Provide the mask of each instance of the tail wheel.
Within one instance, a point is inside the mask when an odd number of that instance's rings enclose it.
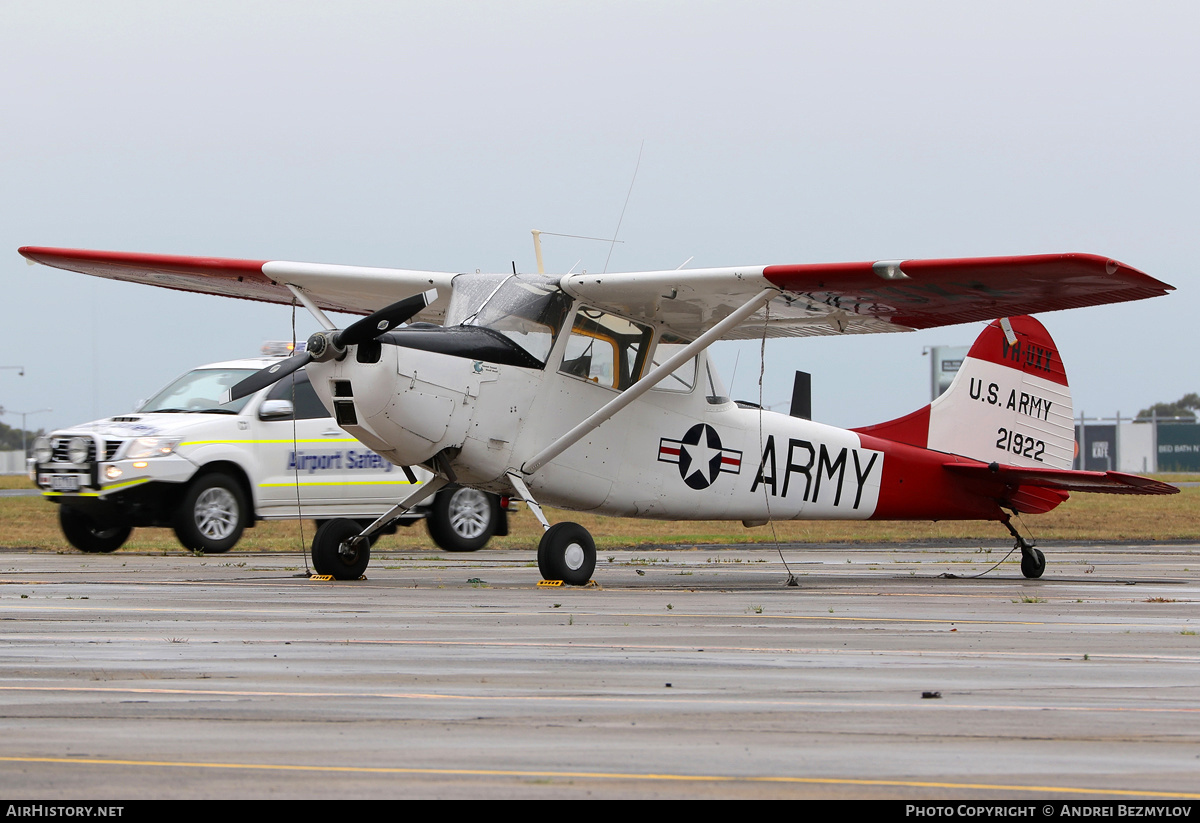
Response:
[[[346,519],[336,519],[325,522],[317,531],[311,546],[311,558],[316,574],[327,575],[339,580],[356,580],[362,577],[369,563],[370,555],[370,545],[367,539],[358,537],[363,528],[357,521]]]
[[[132,530],[129,526],[123,525],[107,526],[99,524],[87,514],[68,505],[60,505],[59,514],[60,527],[69,543],[78,550],[88,553],[109,553],[118,549],[128,538]]]
[[[547,580],[560,580],[571,585],[585,585],[591,580],[596,564],[596,551],[593,539],[585,528],[576,523],[564,522],[550,527],[543,535],[538,547],[538,565],[543,578]]]
[[[1021,570],[1024,577],[1031,579],[1036,579],[1041,577],[1044,572],[1046,564],[1045,556],[1040,550],[1034,549],[1030,549],[1022,553]]]

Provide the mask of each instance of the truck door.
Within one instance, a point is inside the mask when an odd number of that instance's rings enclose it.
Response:
[[[283,379],[267,391],[252,421],[260,469],[257,480],[260,514],[269,515],[284,507],[295,511],[297,494],[302,505],[343,507],[367,504],[386,510],[402,493],[407,481],[403,472],[370,450],[338,426],[317,397],[306,374],[302,371],[296,374],[297,380]],[[262,420],[264,406],[268,400],[289,400],[293,405],[294,417]]]

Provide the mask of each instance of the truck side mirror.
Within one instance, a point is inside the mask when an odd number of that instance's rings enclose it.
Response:
[[[274,399],[270,399],[264,401],[259,408],[258,413],[259,419],[264,421],[292,419],[294,415],[294,409],[293,404],[290,400]]]

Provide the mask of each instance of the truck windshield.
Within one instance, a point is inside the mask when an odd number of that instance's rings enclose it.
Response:
[[[219,402],[222,395],[226,390],[256,371],[252,369],[196,369],[180,377],[142,405],[138,411],[142,413],[156,412],[237,414],[249,401],[253,394],[223,405]]]

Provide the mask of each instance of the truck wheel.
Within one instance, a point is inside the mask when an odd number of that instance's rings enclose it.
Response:
[[[109,553],[118,549],[128,538],[132,530],[129,526],[121,525],[102,527],[84,512],[67,505],[60,505],[59,512],[60,526],[65,537],[72,546],[81,551],[89,553]]]
[[[175,516],[174,533],[186,549],[208,553],[224,553],[238,542],[249,519],[249,510],[242,487],[235,479],[220,471],[203,475],[192,482],[185,493]]]
[[[369,563],[370,555],[369,540],[358,541],[354,538],[363,530],[358,522],[348,519],[336,519],[325,522],[318,530],[311,545],[311,555],[314,571],[320,575],[328,575],[339,580],[356,580],[362,577]]]
[[[496,496],[465,487],[442,490],[435,497],[426,520],[427,529],[430,536],[439,547],[449,552],[465,552],[478,550],[484,546],[495,532],[500,518],[499,500]]]

